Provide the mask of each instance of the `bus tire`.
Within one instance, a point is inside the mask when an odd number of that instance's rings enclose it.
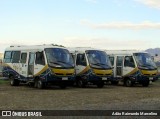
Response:
[[[14,76],[10,76],[10,85],[13,86],[19,86],[20,82],[19,80],[15,79],[14,80]]]
[[[66,89],[67,85],[66,87],[66,84],[61,84],[58,86],[62,89]]]
[[[39,79],[37,82],[37,88],[40,89],[44,89],[45,87],[45,83],[43,82],[41,82],[43,81]]]
[[[104,82],[99,82],[97,85],[98,88],[103,88],[104,86]]]
[[[31,87],[34,87],[34,82],[30,82],[27,84]]]
[[[129,78],[124,81],[124,85],[127,87],[129,87],[133,86],[133,83]]]
[[[38,86],[38,80],[35,79],[34,82],[34,88],[37,88]]]
[[[151,81],[147,80],[149,81],[144,81],[142,84],[143,87],[148,87],[149,86],[149,82]]]
[[[80,88],[85,88],[86,86],[86,84],[80,79],[78,80],[77,81],[77,86]]]
[[[114,85],[118,85],[119,81],[111,81],[111,84]]]

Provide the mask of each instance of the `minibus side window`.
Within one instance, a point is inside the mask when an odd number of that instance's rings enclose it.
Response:
[[[87,65],[86,61],[85,54],[77,54],[76,65],[80,65],[85,66]]]
[[[21,58],[20,62],[22,63],[26,63],[27,55],[27,53],[23,53],[21,54]]]
[[[36,52],[36,57],[35,64],[45,65],[45,61],[44,57],[43,52]]]
[[[13,51],[12,58],[12,63],[19,63],[20,59],[20,51]]]

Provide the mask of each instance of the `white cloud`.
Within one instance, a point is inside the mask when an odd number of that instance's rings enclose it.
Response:
[[[134,0],[137,1],[141,3],[150,7],[160,9],[160,0]]]
[[[119,49],[123,50],[126,49],[137,49],[141,50],[146,49],[150,46],[150,42],[148,42],[141,40],[116,40],[104,38],[83,38],[73,37],[69,37],[62,40],[64,41],[62,45],[66,46],[67,47],[91,47],[96,48],[113,50],[114,49],[118,50]]]
[[[124,22],[114,22],[106,23],[96,24],[89,22],[91,21],[85,20],[81,20],[81,24],[85,25],[91,28],[98,29],[160,29],[160,22],[158,23],[151,22],[149,21],[145,21],[140,23]]]

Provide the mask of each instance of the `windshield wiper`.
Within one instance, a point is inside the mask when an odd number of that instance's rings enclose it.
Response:
[[[62,63],[67,64],[67,62],[61,61],[57,61],[53,62],[49,62],[51,63],[58,64]]]
[[[101,65],[109,66],[107,64],[101,63],[91,63],[92,65],[103,66]]]
[[[49,62],[51,63],[61,65],[62,63],[65,64],[69,65],[73,67],[72,64],[62,61],[58,61],[54,62]]]
[[[106,64],[102,63],[92,63],[90,64],[100,66],[104,68],[105,68],[106,65],[108,68],[112,68]]]
[[[56,62],[61,63],[69,65],[72,67],[75,67],[71,64],[63,61],[58,61]]]
[[[58,62],[67,64],[67,62],[61,61],[55,61]]]
[[[149,64],[142,64],[144,65],[139,65],[139,66],[147,68],[157,69],[157,67],[153,65]]]
[[[93,65],[101,66],[103,64],[99,63],[90,63]]]
[[[154,66],[150,64],[141,64],[143,65],[139,65],[145,67],[150,66]]]
[[[49,62],[51,63],[60,65],[60,63],[56,62]]]

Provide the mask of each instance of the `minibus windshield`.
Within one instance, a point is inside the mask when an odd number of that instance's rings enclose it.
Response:
[[[106,53],[107,52],[96,50],[87,50],[86,52],[90,66],[94,68],[101,69],[111,69],[112,68],[111,65],[109,58]]]
[[[73,58],[72,57],[68,50],[60,48],[46,48],[45,51],[47,59],[49,66],[59,68],[57,67],[62,68],[73,68],[74,66]]]
[[[138,65],[138,67],[140,67],[142,69],[156,69],[157,68],[156,65],[152,59],[152,57],[147,53],[135,53],[133,54],[135,58]]]

